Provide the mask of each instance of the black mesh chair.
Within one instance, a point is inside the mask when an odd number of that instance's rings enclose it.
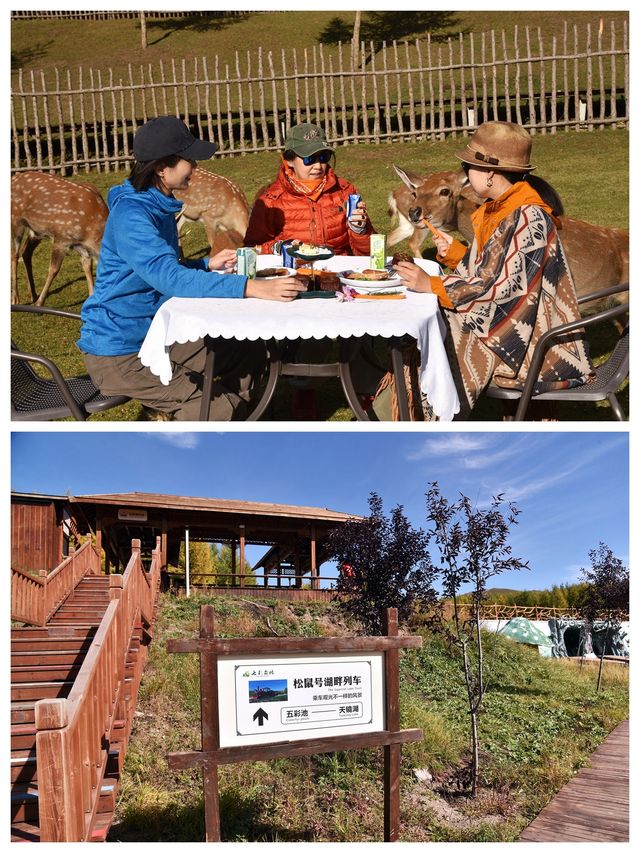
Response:
[[[11,342],[11,417],[13,421],[46,421],[70,417],[83,422],[92,415],[126,403],[130,398],[124,395],[112,396],[103,395],[95,386],[87,374],[65,378],[55,364],[46,357],[21,351]],[[47,314],[80,321],[80,315],[71,312],[35,306],[13,305],[11,311],[35,314]],[[32,367],[35,363],[41,365],[46,369],[48,375],[44,377]]]
[[[491,385],[486,389],[487,396],[509,402],[518,401],[513,421],[526,421],[530,406],[534,408],[537,402],[597,402],[607,399],[617,420],[624,421],[626,416],[615,394],[629,374],[629,327],[628,322],[607,359],[595,368],[596,379],[591,383],[575,388],[546,392],[533,396],[533,389],[541,368],[545,352],[554,340],[565,333],[611,321],[626,314],[629,310],[628,304],[619,304],[576,321],[561,325],[543,334],[535,347],[529,372],[523,390],[504,389]],[[630,286],[626,283],[588,294],[578,299],[579,305],[607,299],[621,293],[627,293]]]

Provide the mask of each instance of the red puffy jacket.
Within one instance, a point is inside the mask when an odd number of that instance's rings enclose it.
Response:
[[[286,179],[282,165],[277,178],[255,201],[244,240],[244,246],[259,246],[262,253],[271,253],[274,242],[287,239],[297,239],[317,245],[328,245],[336,254],[351,255],[368,255],[370,250],[369,236],[374,230],[368,218],[365,230],[361,235],[348,228],[346,217],[346,203],[349,195],[358,192],[351,183],[337,176],[330,166],[327,171],[327,181],[321,196],[315,201],[296,191]]]

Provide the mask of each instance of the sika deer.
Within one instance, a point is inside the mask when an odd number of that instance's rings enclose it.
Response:
[[[35,171],[28,171],[15,174],[11,181],[12,275],[12,303],[18,303],[17,264],[21,257],[24,263],[32,300],[39,306],[43,305],[52,282],[59,270],[64,256],[70,248],[76,249],[80,256],[90,295],[93,291],[92,259],[97,259],[108,211],[107,205],[96,188],[92,184],[77,183],[61,177]],[[53,242],[47,278],[39,297],[37,297],[32,268],[32,255],[37,245],[48,236]]]
[[[389,216],[398,216],[398,225],[388,236],[388,245],[392,245],[407,237],[414,256],[420,256],[420,248],[427,234],[427,227],[421,222],[414,223],[408,214],[411,209],[422,208],[422,214],[436,227],[446,231],[458,231],[469,243],[473,237],[470,217],[482,200],[471,190],[463,170],[451,171],[419,176],[393,166],[405,185],[392,192],[389,198]],[[579,297],[629,280],[629,233],[627,229],[603,227],[562,215],[560,237]],[[615,300],[626,301],[626,294],[622,294]]]
[[[185,220],[198,221],[203,224],[212,253],[218,245],[226,246],[230,243],[236,247],[241,245],[247,228],[249,217],[249,206],[246,198],[241,189],[228,179],[198,167],[192,173],[188,188],[183,190],[177,190],[173,193],[177,199],[185,203],[178,220],[178,231],[184,224]],[[216,232],[227,232],[223,236]]]

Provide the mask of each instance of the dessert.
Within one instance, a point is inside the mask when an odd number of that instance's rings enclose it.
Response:
[[[393,255],[392,260],[392,265],[396,266],[395,265],[401,262],[415,263],[414,257],[407,252],[398,252]]]

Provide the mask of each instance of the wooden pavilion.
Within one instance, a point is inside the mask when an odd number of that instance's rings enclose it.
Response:
[[[49,570],[69,553],[69,544],[82,535],[93,534],[98,551],[103,554],[105,573],[125,567],[130,557],[132,539],[140,540],[143,563],[148,560],[159,536],[162,572],[166,583],[169,566],[177,566],[181,541],[213,542],[229,545],[232,561],[230,576],[206,579],[222,592],[243,588],[247,592],[272,595],[287,592],[312,593],[295,597],[322,598],[326,593],[321,589],[330,579],[320,574],[320,568],[327,557],[326,537],[330,529],[358,516],[323,508],[246,501],[135,492],[112,494],[54,496],[13,492],[12,497],[12,564],[20,568],[35,570]],[[266,551],[251,569],[254,579],[245,574],[246,548],[250,545],[264,546]],[[193,586],[201,581],[194,575]]]

